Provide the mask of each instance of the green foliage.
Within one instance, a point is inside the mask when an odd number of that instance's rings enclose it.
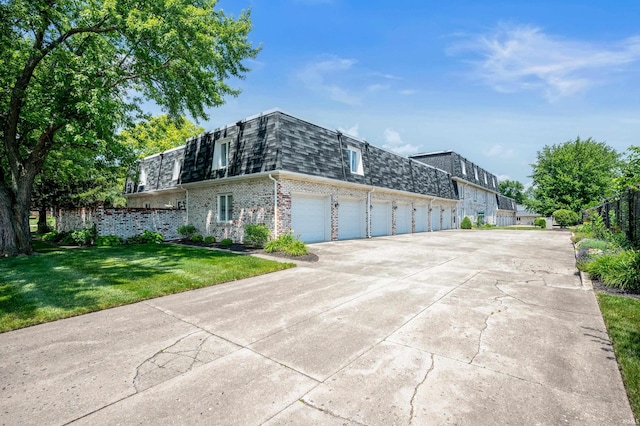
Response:
[[[42,235],[41,239],[46,242],[50,242],[53,243],[58,241],[59,233],[56,231],[52,231],[43,235]]]
[[[123,244],[123,240],[119,236],[113,235],[108,235],[104,236],[98,236],[95,241],[95,245],[98,246],[118,246]]]
[[[73,177],[77,174],[70,162],[91,158],[91,170],[102,171],[101,162],[115,167],[132,160],[130,146],[121,138],[116,137],[116,129],[125,128],[144,115],[140,106],[148,99],[164,110],[171,119],[177,120],[186,112],[195,119],[207,119],[208,108],[222,105],[228,96],[235,96],[240,92],[225,81],[242,79],[249,70],[242,62],[258,54],[247,39],[252,26],[249,12],[242,12],[235,18],[216,8],[216,0],[127,0],[96,2],[77,2],[65,0],[53,2],[8,0],[0,3],[0,88],[0,171],[0,192],[7,195],[1,198],[0,228],[16,230],[0,241],[0,254],[31,253],[31,245],[27,226],[14,226],[29,214],[30,206],[27,197],[33,193],[34,176],[39,175],[49,158],[48,171],[55,172],[58,168]],[[73,180],[54,175],[45,179],[68,184]],[[77,177],[84,182],[91,182],[90,174]],[[79,189],[93,192],[94,187]]]
[[[462,221],[460,227],[461,225],[461,229],[472,229],[472,224],[471,219],[467,216],[465,216]]]
[[[204,239],[203,235],[199,234],[196,233],[191,236],[191,241],[200,243],[204,241]]]
[[[61,249],[43,248],[38,256],[0,258],[0,280],[2,284],[2,296],[0,300],[0,333],[27,326],[162,296],[272,272],[289,268],[295,265],[247,256],[186,246],[149,244],[145,245],[123,245],[114,247]],[[43,243],[37,242],[35,247],[44,247]]]
[[[539,227],[542,229],[546,229],[547,224],[545,219],[541,217],[536,217],[534,220],[534,226]]]
[[[619,163],[619,156],[616,151],[604,143],[596,141],[590,138],[585,140],[578,139],[557,145],[547,146],[537,153],[537,162],[532,165],[533,191],[533,198],[524,200],[524,205],[531,210],[546,216],[557,210],[564,209],[578,212],[587,207],[598,203],[604,198],[613,194],[614,180],[618,173]]]
[[[623,191],[628,188],[636,190],[640,190],[640,146],[631,146],[627,151],[626,158],[621,167],[621,175],[616,180],[616,186],[619,191]]]
[[[585,271],[588,272],[591,278],[602,281],[607,286],[619,288],[626,290],[640,290],[640,251],[632,250],[608,253],[594,257],[593,260],[587,263],[583,266]]]
[[[71,232],[70,236],[76,245],[85,246],[92,245],[95,240],[97,236],[97,231],[95,225],[93,227],[89,228],[78,229]]]
[[[170,118],[166,115],[155,116],[138,122],[134,125],[121,131],[119,136],[123,143],[130,148],[136,157],[141,158],[155,154],[183,145],[187,139],[196,136],[204,131],[204,128],[196,125],[183,116],[175,120]]]
[[[293,231],[280,236],[277,238],[266,243],[264,249],[266,253],[279,252],[283,252],[291,256],[302,256],[308,254],[308,248],[305,243],[301,241],[296,237],[294,236]]]
[[[592,249],[604,251],[611,247],[611,243],[607,241],[597,239],[589,238],[584,238],[577,243],[576,246],[581,249]]]
[[[244,230],[245,234],[244,241],[245,244],[248,244],[258,248],[262,248],[268,240],[270,236],[270,230],[263,224],[251,224],[249,225],[245,225]]]
[[[192,235],[197,232],[197,230],[195,226],[191,225],[183,225],[179,227],[178,226],[177,230],[179,234],[188,239],[191,238]]]
[[[507,180],[509,179],[499,182],[498,187],[499,193],[515,200],[517,204],[523,204],[525,199],[524,186],[521,182],[514,180]]]
[[[212,244],[216,242],[216,238],[213,236],[206,236],[204,239],[204,243],[208,244]]]
[[[552,215],[554,220],[563,228],[569,226],[575,225],[579,221],[579,217],[577,213],[573,211],[565,209],[561,209],[554,211]]]
[[[233,240],[230,238],[225,238],[220,241],[220,246],[223,247],[229,247],[233,244]]]
[[[141,234],[131,237],[127,238],[125,242],[127,244],[159,244],[164,241],[164,237],[160,233],[152,231],[146,230]]]

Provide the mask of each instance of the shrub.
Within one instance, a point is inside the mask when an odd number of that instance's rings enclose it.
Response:
[[[300,256],[308,254],[308,248],[304,242],[300,241],[294,236],[292,232],[288,232],[290,233],[284,234],[277,238],[266,243],[264,249],[266,253],[277,252],[283,252],[292,256]]]
[[[48,242],[54,243],[59,241],[61,239],[60,236],[62,234],[56,231],[52,231],[43,235],[41,238],[43,241]]]
[[[546,221],[545,219],[541,217],[538,217],[534,219],[534,226],[539,227],[542,229],[545,229],[546,227]]]
[[[72,245],[85,246],[92,245],[97,237],[97,229],[95,225],[93,227],[77,229],[72,231],[61,240],[64,245]]]
[[[560,209],[555,211],[554,211],[552,215],[555,221],[563,228],[574,225],[578,222],[579,218],[578,214],[570,210],[564,209]]]
[[[465,216],[461,223],[461,228],[464,229],[472,229],[472,224],[471,219],[467,216]]]
[[[98,236],[95,241],[95,245],[98,246],[115,246],[120,245],[122,244],[122,240],[123,239],[118,236],[114,235],[109,235],[105,236]]]
[[[126,244],[150,244],[154,243],[159,244],[164,241],[164,237],[160,233],[152,231],[146,230],[143,233],[129,238],[126,240]]]
[[[192,225],[183,225],[179,227],[178,226],[177,232],[185,238],[191,238],[197,231],[197,229]]]
[[[595,239],[585,238],[580,241],[577,245],[580,249],[593,249],[605,251],[610,247],[610,243],[606,241]]]
[[[584,268],[592,278],[602,281],[606,285],[612,287],[620,288],[624,290],[640,290],[640,251],[636,250],[629,250],[610,253],[595,257],[592,261],[585,264]]]
[[[245,225],[244,230],[245,234],[244,241],[245,244],[253,245],[255,247],[260,248],[264,247],[265,244],[269,238],[270,234],[270,230],[263,224],[251,224],[249,225]]]
[[[208,244],[212,244],[216,242],[216,238],[213,236],[208,236],[204,238],[204,243]]]
[[[230,238],[226,238],[220,241],[220,246],[223,247],[229,247],[233,244],[233,240]]]
[[[191,236],[191,241],[200,243],[204,241],[204,239],[203,235],[196,233]]]

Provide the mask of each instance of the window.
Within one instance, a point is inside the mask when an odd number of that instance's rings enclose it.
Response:
[[[478,171],[477,167],[474,167],[474,173],[476,182],[478,179],[479,181],[478,175]]]
[[[477,198],[478,190],[474,189],[473,192],[473,200],[476,201],[477,201]]]
[[[144,167],[141,167],[140,171],[139,180],[139,185],[141,186],[145,186],[146,184],[147,176]]]
[[[492,180],[493,184],[494,189],[496,186],[496,180],[495,175]]]
[[[232,195],[228,194],[224,195],[218,195],[218,222],[227,222],[232,220]]]
[[[459,190],[459,197],[460,199],[464,199],[465,197],[465,189],[464,185],[460,185],[458,186]]]
[[[177,180],[179,179],[180,171],[180,163],[178,159],[177,158],[174,162],[173,172],[172,176],[172,180],[176,181]]]
[[[468,174],[466,172],[466,165],[464,160],[460,160],[462,172],[463,176],[464,175]]]
[[[488,185],[487,175],[486,172],[483,172],[484,177],[484,181],[485,185]]]
[[[360,149],[350,146],[348,146],[348,158],[350,166],[351,173],[360,175],[364,175],[362,160],[362,157]]]
[[[228,157],[230,144],[230,140],[226,139],[228,140],[223,140],[215,142],[212,169],[223,169],[227,167],[228,163]]]

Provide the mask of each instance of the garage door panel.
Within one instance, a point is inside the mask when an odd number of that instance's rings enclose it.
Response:
[[[411,232],[411,206],[404,204],[398,204],[396,211],[396,234],[405,234]]]
[[[391,204],[382,202],[373,202],[371,210],[371,236],[381,236],[390,235],[391,231]]]
[[[328,197],[292,196],[291,213],[291,228],[296,235],[300,235],[300,240],[306,242],[315,242],[326,241],[330,239],[330,235],[328,235],[328,226],[329,210]]]
[[[416,206],[415,217],[415,232],[426,232],[428,229],[428,206]]]
[[[440,230],[440,219],[441,211],[440,207],[433,207],[431,213],[431,229],[432,231],[436,231]]]
[[[342,200],[339,202],[338,215],[338,239],[344,239],[363,238],[365,235],[365,204],[363,200]]]
[[[442,229],[445,230],[451,229],[451,208],[447,208],[442,211]]]

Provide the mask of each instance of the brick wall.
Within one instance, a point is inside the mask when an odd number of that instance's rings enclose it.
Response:
[[[165,209],[115,208],[105,208],[100,206],[96,208],[86,208],[75,210],[60,210],[56,218],[56,229],[61,232],[90,227],[95,224],[99,235],[116,235],[126,239],[132,236],[140,234],[146,230],[159,232],[167,239],[178,239],[177,227],[185,224],[186,216],[186,210]]]

